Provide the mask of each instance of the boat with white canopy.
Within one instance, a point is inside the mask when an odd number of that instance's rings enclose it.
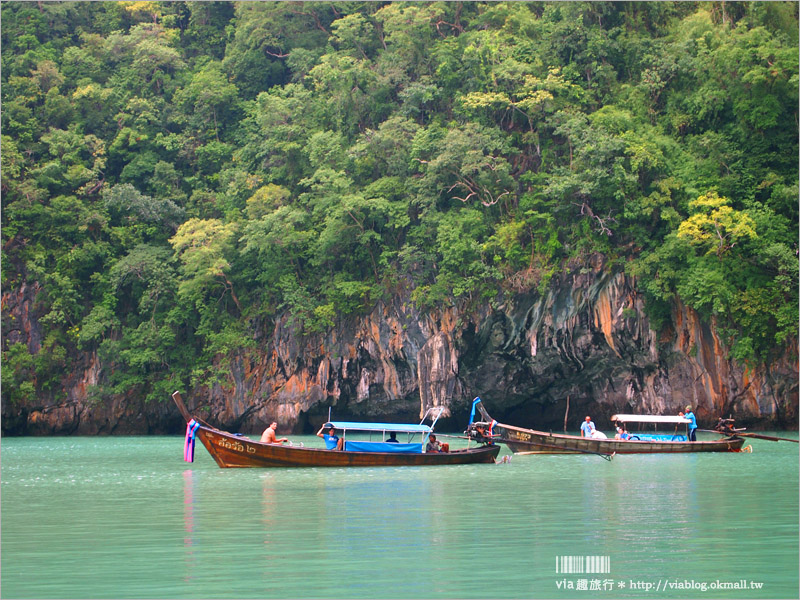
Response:
[[[481,426],[492,430],[492,440],[506,444],[516,454],[570,454],[581,453],[611,456],[618,454],[719,452],[740,452],[745,440],[735,434],[728,435],[720,433],[719,439],[688,442],[687,427],[690,421],[680,416],[641,415],[619,414],[612,416],[611,421],[620,424],[624,434],[629,423],[641,426],[621,439],[586,437],[548,432],[499,423],[489,416],[479,397],[473,403],[473,413],[477,410],[481,415],[482,421],[471,422],[471,427]]]

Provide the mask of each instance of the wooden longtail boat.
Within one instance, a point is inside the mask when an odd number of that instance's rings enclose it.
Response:
[[[445,452],[425,452],[426,441],[433,430],[433,426],[409,424],[381,424],[332,422],[333,426],[346,437],[347,431],[381,433],[381,441],[345,440],[343,451],[264,443],[217,429],[199,422],[188,412],[178,392],[174,392],[173,398],[187,423],[187,444],[192,443],[192,453],[195,436],[199,440],[220,467],[330,467],[381,466],[423,466],[486,463],[494,463],[501,447],[486,440],[476,446]],[[383,441],[385,435],[392,432],[406,435],[410,443],[396,444]],[[418,434],[420,441],[414,442]]]
[[[676,425],[676,432],[672,434],[661,434],[631,433],[628,440],[618,439],[601,439],[533,430],[500,423],[493,420],[486,411],[479,397],[473,403],[473,416],[478,410],[483,420],[475,422],[472,418],[470,427],[482,427],[491,432],[491,439],[506,444],[514,453],[527,454],[567,454],[582,453],[606,456],[618,454],[671,453],[707,452],[740,452],[745,440],[735,434],[727,435],[717,440],[689,442],[684,434],[677,434],[677,426],[686,425],[689,421],[681,417],[659,417],[643,415],[614,415],[611,420],[621,423],[649,423],[667,425]]]

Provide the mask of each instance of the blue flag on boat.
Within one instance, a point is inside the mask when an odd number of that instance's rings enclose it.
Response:
[[[185,462],[193,462],[194,457],[195,439],[196,430],[201,426],[192,418],[187,425],[184,449],[184,458]]]

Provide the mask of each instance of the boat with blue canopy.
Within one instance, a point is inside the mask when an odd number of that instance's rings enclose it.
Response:
[[[473,412],[479,419],[472,418],[469,425],[473,430],[480,427],[491,428],[494,441],[507,445],[515,454],[593,454],[608,457],[618,454],[720,452],[740,452],[745,440],[734,432],[729,435],[720,431],[721,438],[701,441],[689,441],[686,428],[691,421],[681,416],[616,414],[611,417],[611,421],[620,424],[622,432],[619,438],[611,439],[604,435],[596,437],[586,437],[535,430],[499,423],[490,417],[479,397],[473,401]],[[640,425],[633,431],[628,433],[625,427],[633,423]]]
[[[433,430],[432,426],[421,424],[364,423],[360,422],[338,421],[330,421],[324,425],[323,429],[333,428],[342,435],[343,451],[407,453],[423,453],[428,440]],[[405,435],[405,441],[389,441],[391,433]],[[332,449],[330,443],[327,448]],[[368,439],[359,439],[366,436]]]
[[[195,440],[199,440],[220,467],[339,467],[362,466],[426,466],[483,463],[494,463],[501,447],[490,440],[467,437],[467,447],[443,452],[429,452],[427,447],[435,425],[444,410],[440,407],[427,411],[420,424],[371,423],[344,421],[329,421],[323,428],[332,426],[343,439],[342,449],[314,448],[276,443],[264,443],[251,440],[245,436],[220,430],[191,415],[183,402],[179,393],[175,391],[173,398],[187,424],[184,458],[191,463]],[[388,440],[392,433],[402,438],[396,442]],[[431,425],[425,424],[424,420],[431,420]]]
[[[635,441],[664,442],[689,442],[688,426],[692,421],[682,416],[655,415],[616,414],[611,417],[612,423],[616,423],[626,431],[624,440]],[[634,424],[638,426],[633,433],[629,433],[626,428],[628,424]],[[673,432],[663,432],[664,428],[670,429],[674,424],[675,428]],[[652,431],[645,431],[648,427],[652,425]]]

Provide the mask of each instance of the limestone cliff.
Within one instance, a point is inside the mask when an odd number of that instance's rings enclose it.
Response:
[[[608,428],[607,417],[616,412],[674,413],[691,403],[701,423],[711,424],[718,416],[732,414],[741,423],[782,428],[796,426],[798,401],[796,346],[787,348],[783,361],[751,370],[728,359],[714,322],[703,322],[694,311],[676,302],[671,329],[658,335],[650,329],[635,282],[622,272],[609,272],[599,261],[593,266],[562,275],[544,296],[533,292],[519,295],[499,305],[467,310],[455,306],[431,313],[420,313],[404,297],[378,306],[366,317],[346,319],[324,336],[300,338],[285,318],[270,328],[255,327],[256,349],[231,356],[229,379],[222,385],[185,391],[188,405],[213,424],[245,432],[259,431],[274,418],[284,431],[311,432],[332,413],[337,419],[417,419],[423,407],[444,405],[453,430],[463,426],[472,397],[481,396],[494,417],[513,424],[561,431],[566,420],[573,430],[587,413],[602,427]],[[65,374],[61,402],[40,399],[36,405],[3,405],[3,433],[159,433],[180,431],[181,420],[171,402],[143,404],[133,392],[102,403],[93,402],[92,388],[104,378],[105,368],[94,353],[85,355],[81,372]],[[32,353],[38,348],[38,328],[30,309],[33,287],[6,292],[3,301],[5,320],[16,324],[5,336],[26,342]]]

